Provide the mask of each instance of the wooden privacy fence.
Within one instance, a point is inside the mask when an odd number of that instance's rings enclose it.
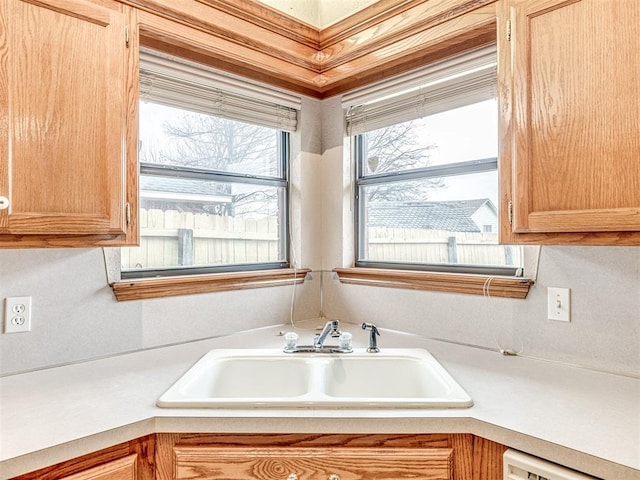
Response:
[[[376,261],[394,261],[412,263],[440,263],[490,265],[522,265],[521,249],[517,247],[498,245],[497,233],[455,232],[420,229],[409,229],[378,227],[372,227],[367,230],[368,259]]]
[[[124,269],[147,268],[157,268],[171,266],[204,265],[221,265],[233,263],[270,262],[280,260],[278,236],[278,221],[276,217],[267,217],[259,219],[224,216],[201,213],[181,212],[174,210],[163,211],[154,209],[148,210],[141,209],[140,221],[141,235],[141,243],[139,247],[122,249],[121,260]]]
[[[152,210],[141,210],[141,247],[122,248],[122,267],[126,269],[197,265],[221,265],[237,263],[272,262],[280,260],[277,217],[257,219],[174,211]],[[368,260],[426,263],[446,263],[500,265],[521,265],[521,248],[497,245],[497,233],[450,232],[421,229],[399,229],[377,227],[367,229]]]

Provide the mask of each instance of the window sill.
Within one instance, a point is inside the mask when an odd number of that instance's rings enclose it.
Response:
[[[463,274],[408,271],[385,269],[363,268],[337,268],[333,270],[338,276],[341,283],[350,284],[447,292],[521,299],[525,299],[534,280],[524,278]]]
[[[275,286],[290,285],[295,281],[295,283],[303,283],[306,275],[311,270],[307,269],[279,269],[275,270],[269,270],[212,274],[165,277],[119,281],[112,284],[113,291],[118,301],[125,301],[214,292]]]

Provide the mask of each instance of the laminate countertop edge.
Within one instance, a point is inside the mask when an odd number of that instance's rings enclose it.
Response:
[[[175,432],[270,433],[471,433],[601,478],[620,480],[640,478],[640,380],[633,378],[519,357],[503,356],[496,352],[437,341],[382,329],[381,348],[427,348],[474,399],[474,406],[466,409],[246,409],[166,409],[155,406],[156,399],[205,353],[214,348],[280,348],[283,340],[278,334],[286,326],[276,326],[229,336],[139,352],[0,378],[0,476],[2,480],[152,433]],[[364,347],[365,335],[354,335],[356,348]],[[313,329],[300,328],[301,338],[312,335]],[[359,326],[344,324],[342,329],[355,332]]]

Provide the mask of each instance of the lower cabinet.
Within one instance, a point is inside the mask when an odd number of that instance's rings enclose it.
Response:
[[[502,477],[502,456],[505,446],[468,434],[429,434],[419,435],[397,434],[284,434],[262,435],[164,434],[157,434],[156,480],[254,480],[362,480],[366,479],[387,480],[409,479],[418,480],[496,480]]]
[[[126,457],[108,462],[104,464],[91,468],[75,474],[63,477],[62,480],[137,480],[137,471],[136,467],[137,459],[137,454],[133,454]]]
[[[155,480],[155,465],[156,435],[149,435],[101,450],[15,477],[10,480]]]
[[[173,433],[150,435],[16,477],[12,480],[243,480],[361,480],[374,478],[378,480],[497,480],[502,478],[502,456],[507,447],[470,434],[248,434],[200,434]]]

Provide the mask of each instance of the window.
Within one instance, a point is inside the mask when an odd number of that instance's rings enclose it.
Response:
[[[366,101],[356,104],[352,98],[347,115],[347,126],[353,141],[356,176],[355,194],[356,216],[356,266],[461,273],[480,273],[490,275],[521,275],[523,259],[521,247],[498,245],[498,177],[497,173],[498,115],[495,88],[495,46],[463,55],[413,75],[408,83],[399,82],[390,86],[391,92],[372,88],[360,95]]]
[[[121,250],[122,279],[188,274],[288,268],[288,198],[289,132],[296,130],[298,100],[285,94],[219,74],[202,66],[147,51],[141,54],[141,96],[139,122],[140,204],[141,246]]]

